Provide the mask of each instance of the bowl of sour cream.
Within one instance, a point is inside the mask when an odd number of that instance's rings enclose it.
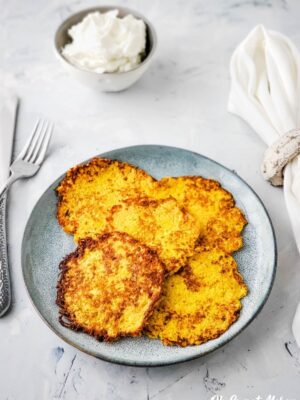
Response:
[[[156,33],[152,25],[145,17],[134,11],[121,7],[114,7],[102,6],[83,10],[67,18],[58,28],[55,35],[55,52],[64,67],[78,80],[88,86],[104,92],[116,92],[124,90],[134,84],[144,73],[149,67],[156,49],[157,43]]]

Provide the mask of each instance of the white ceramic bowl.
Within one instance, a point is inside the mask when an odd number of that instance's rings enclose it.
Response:
[[[135,83],[144,73],[148,68],[153,58],[157,45],[157,40],[156,33],[151,23],[143,16],[136,12],[126,8],[120,7],[103,6],[83,10],[67,18],[58,28],[55,35],[55,52],[65,69],[79,81],[88,86],[104,92],[118,92],[126,89]],[[146,56],[140,64],[131,70],[126,72],[104,73],[91,72],[76,66],[69,62],[62,54],[62,49],[71,39],[67,31],[74,25],[80,22],[88,14],[95,11],[106,12],[114,9],[118,9],[120,18],[130,14],[144,21],[146,25]]]

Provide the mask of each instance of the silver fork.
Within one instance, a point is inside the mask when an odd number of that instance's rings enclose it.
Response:
[[[0,189],[0,318],[6,313],[10,306],[11,300],[11,290],[9,274],[9,269],[7,255],[6,226],[6,213],[5,208],[6,202],[6,198],[5,194],[9,187],[17,180],[23,178],[28,178],[36,174],[44,160],[51,137],[54,125],[46,120],[39,120],[37,123],[31,136],[22,150],[10,167],[10,175],[8,179]]]
[[[27,178],[32,176],[36,174],[40,167],[44,159],[51,136],[53,129],[54,125],[45,120],[38,120],[31,136],[22,150],[10,167],[10,171],[11,173],[8,179],[5,183],[0,189],[0,199],[10,186],[17,180],[23,178]]]

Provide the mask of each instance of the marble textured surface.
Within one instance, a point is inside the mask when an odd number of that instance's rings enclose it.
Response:
[[[139,83],[127,91],[119,94],[101,94],[81,86],[64,72],[53,55],[53,36],[56,26],[71,13],[88,6],[105,3],[87,0],[38,0],[1,0],[0,29],[0,84],[13,88],[21,99],[15,151],[20,150],[38,115],[44,115],[57,124],[48,159],[36,177],[30,180],[16,183],[9,195],[9,249],[14,292],[13,305],[10,314],[0,320],[0,399],[19,400],[51,399],[84,400],[170,399],[205,400],[217,395],[227,399],[235,394],[239,399],[267,398],[270,394],[283,399],[300,399],[300,352],[293,339],[290,327],[296,305],[300,298],[300,263],[284,204],[282,190],[274,188],[264,182],[260,174],[260,164],[265,146],[247,125],[226,111],[229,82],[228,63],[235,46],[257,22],[285,33],[300,47],[300,31],[299,26],[300,2],[296,0],[211,0],[119,1],[123,5],[134,8],[148,16],[157,29],[159,44],[156,60]],[[278,242],[279,262],[274,288],[266,305],[259,316],[244,332],[225,347],[203,358],[179,365],[152,369],[117,366],[93,358],[75,350],[56,337],[37,316],[26,293],[21,274],[20,256],[21,240],[26,222],[35,202],[50,183],[70,166],[95,154],[119,147],[144,143],[166,144],[198,151],[237,171],[260,195],[269,211],[274,224]]]

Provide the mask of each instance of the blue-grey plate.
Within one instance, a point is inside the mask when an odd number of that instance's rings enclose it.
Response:
[[[158,179],[166,176],[199,175],[217,180],[233,194],[238,206],[243,210],[249,223],[243,233],[245,246],[234,256],[249,288],[249,295],[243,299],[243,306],[239,319],[223,334],[218,338],[201,345],[184,348],[163,346],[159,340],[151,340],[145,337],[137,338],[126,338],[114,343],[103,343],[83,333],[75,332],[60,325],[58,318],[58,308],[55,303],[59,263],[64,256],[74,250],[75,246],[72,237],[65,234],[58,224],[56,218],[56,195],[54,190],[63,177],[59,177],[45,192],[34,207],[25,230],[22,247],[22,266],[24,279],[30,296],[39,314],[52,330],[68,343],[85,352],[105,360],[122,364],[144,366],[152,366],[165,365],[189,360],[201,356],[218,348],[233,338],[247,326],[259,312],[266,301],[273,283],[276,266],[276,245],[274,233],[270,219],[262,202],[250,187],[237,175],[218,163],[199,154],[177,148],[154,145],[142,145],[115,150],[101,155],[108,158],[129,162],[140,167]]]

